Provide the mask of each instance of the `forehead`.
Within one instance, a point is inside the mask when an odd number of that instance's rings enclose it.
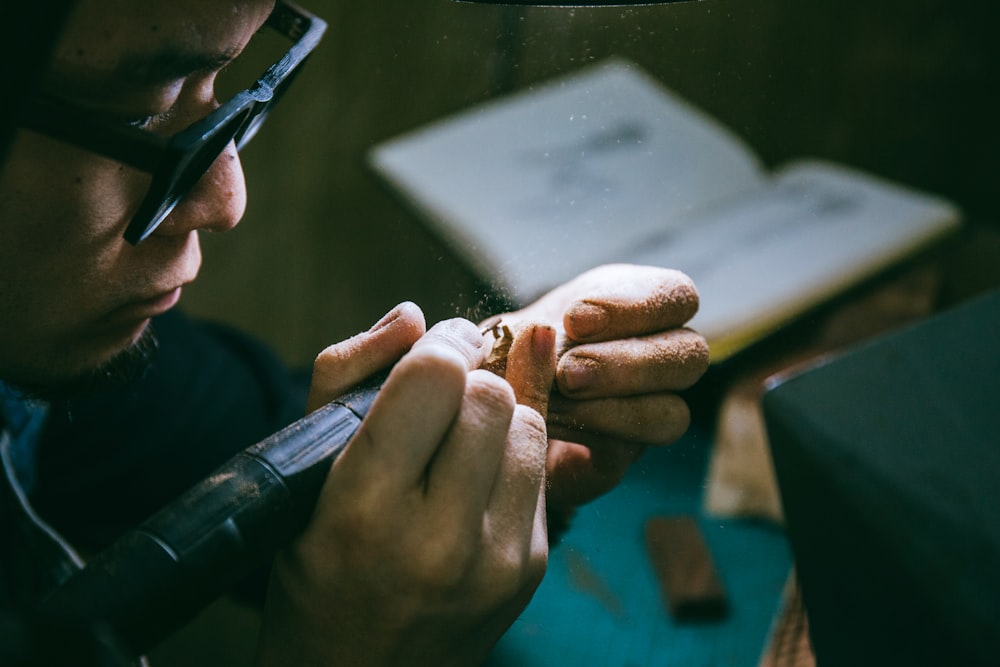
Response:
[[[80,0],[70,16],[52,60],[51,75],[59,84],[69,80],[108,83],[117,81],[124,84],[157,83],[142,79],[169,78],[168,64],[179,70],[211,67],[213,58],[224,60],[238,53],[270,13],[275,0]]]

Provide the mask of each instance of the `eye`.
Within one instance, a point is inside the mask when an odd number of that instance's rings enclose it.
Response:
[[[133,117],[127,117],[123,119],[128,126],[145,130],[153,130],[168,122],[173,117],[173,110],[172,108],[164,112],[135,118]]]

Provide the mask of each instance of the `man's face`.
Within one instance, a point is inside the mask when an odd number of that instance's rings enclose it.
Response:
[[[182,287],[196,278],[200,264],[199,229],[222,231],[235,226],[244,211],[246,196],[241,165],[232,144],[150,238],[133,248],[121,237],[149,184],[148,175],[83,149],[23,129],[14,141],[0,177],[0,380],[33,386],[59,385],[107,362],[140,338],[151,318],[175,305]],[[213,88],[216,75],[224,63],[239,53],[270,12],[274,0],[81,0],[69,21],[43,84],[49,91],[107,115],[111,119],[169,136],[210,113],[217,105]]]

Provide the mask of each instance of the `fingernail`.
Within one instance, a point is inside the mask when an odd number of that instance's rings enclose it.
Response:
[[[472,346],[473,349],[479,350],[483,348],[486,342],[478,327],[469,321],[462,318],[453,318],[438,324],[443,324],[445,328],[441,330],[454,338],[458,338]]]
[[[583,303],[572,308],[568,314],[568,323],[574,337],[578,339],[591,337],[601,334],[609,325],[609,317],[605,308],[589,303]]]
[[[568,354],[561,359],[559,373],[560,383],[565,390],[571,393],[579,392],[590,388],[595,384],[597,372],[596,365],[592,360],[575,356],[576,355]]]
[[[556,334],[554,328],[550,326],[536,326],[532,335],[532,339],[533,351],[536,359],[546,361],[552,358],[554,354]]]

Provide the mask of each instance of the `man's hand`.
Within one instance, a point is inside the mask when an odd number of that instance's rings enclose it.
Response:
[[[361,428],[332,467],[307,531],[276,559],[260,643],[260,664],[413,665],[477,665],[525,606],[544,574],[547,557],[544,481],[547,437],[544,420],[555,364],[555,333],[550,327],[527,325],[512,347],[508,381],[480,369],[483,343],[479,331],[471,322],[450,319],[424,332],[423,316],[413,304],[403,304],[370,331],[326,350],[316,361],[310,404],[315,408],[384,366],[395,364]]]
[[[694,384],[708,368],[708,345],[700,335],[684,327],[698,309],[698,294],[691,280],[682,273],[667,269],[626,265],[609,265],[595,269],[552,291],[524,310],[502,315],[502,322],[516,333],[524,322],[549,322],[558,332],[558,361],[554,391],[549,403],[548,428],[552,441],[548,452],[549,512],[557,517],[609,490],[618,483],[631,463],[650,445],[663,445],[677,440],[689,426],[690,416],[686,403],[675,393]]]

